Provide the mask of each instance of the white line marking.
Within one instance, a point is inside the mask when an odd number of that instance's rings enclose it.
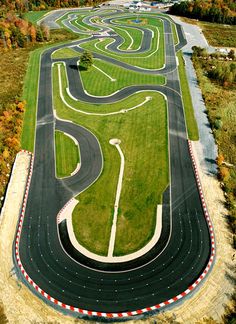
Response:
[[[100,71],[102,73],[113,82],[117,80],[115,79],[110,76],[105,72],[101,69],[93,64],[93,67]]]

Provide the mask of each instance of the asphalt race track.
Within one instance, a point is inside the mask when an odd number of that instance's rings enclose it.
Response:
[[[65,60],[69,81],[69,88],[72,95],[79,99],[93,103],[114,102],[142,89],[162,92],[167,97],[169,118],[170,184],[163,197],[164,209],[163,214],[166,221],[163,231],[161,242],[148,253],[142,257],[126,264],[112,265],[93,261],[73,251],[66,243],[67,239],[65,222],[59,230],[57,223],[57,214],[67,201],[89,186],[100,174],[103,162],[100,146],[94,135],[88,130],[73,123],[55,119],[53,112],[51,72],[52,66],[51,53],[62,45],[46,51],[42,54],[39,86],[34,168],[19,247],[21,261],[26,272],[35,283],[48,294],[62,303],[83,309],[100,312],[115,313],[133,311],[158,304],[177,296],[195,282],[207,265],[211,251],[209,230],[205,219],[188,149],[185,121],[180,92],[178,73],[176,67],[176,53],[185,43],[181,28],[177,26],[180,43],[174,47],[169,20],[162,17],[164,24],[166,51],[165,55],[166,63],[164,67],[157,71],[140,69],[99,54],[93,56],[135,71],[164,74],[168,80],[166,86],[131,86],[109,97],[93,98],[84,93],[78,71],[72,67],[77,64],[75,59]],[[54,147],[54,129],[61,130],[74,136],[80,144],[82,167],[78,174],[63,180],[55,178]],[[147,32],[145,42],[139,51],[147,50],[151,35]],[[116,52],[121,40],[116,34],[115,41],[110,49]],[[81,40],[72,44],[76,46],[88,40]],[[114,31],[108,30],[109,34],[114,35]],[[110,17],[106,23],[112,23]],[[93,34],[92,38],[100,37]]]

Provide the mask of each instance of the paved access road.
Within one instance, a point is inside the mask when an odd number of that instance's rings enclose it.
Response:
[[[202,272],[209,259],[210,253],[210,239],[200,200],[188,151],[186,130],[175,57],[175,49],[170,31],[170,24],[168,20],[163,18],[165,29],[166,57],[166,66],[161,70],[153,72],[148,70],[144,73],[164,73],[167,78],[167,86],[157,86],[152,89],[165,93],[168,103],[169,129],[170,171],[170,185],[163,197],[163,205],[165,223],[162,232],[161,241],[146,255],[130,263],[113,266],[89,260],[73,250],[69,245],[62,247],[57,226],[56,217],[60,209],[65,205],[68,200],[83,190],[99,176],[103,162],[99,144],[96,138],[87,130],[70,122],[61,121],[56,119],[53,114],[51,73],[52,65],[51,54],[55,48],[47,51],[42,54],[39,86],[37,123],[35,149],[35,163],[20,243],[20,257],[25,270],[37,285],[54,298],[68,305],[94,311],[113,313],[132,311],[155,305],[175,297],[193,284]],[[75,176],[62,180],[55,178],[54,149],[54,128],[62,130],[74,136],[80,144],[82,164],[80,172]],[[83,91],[79,76],[70,68],[71,64],[67,64],[67,70],[70,83],[69,85],[71,93],[81,99],[92,102],[108,102],[104,97],[99,99],[88,97]],[[120,92],[123,97],[140,89],[140,87],[130,87]],[[62,242],[67,242],[66,231],[60,230]],[[109,102],[114,102],[119,99],[120,94],[109,97]],[[185,44],[183,40],[176,48],[178,49]],[[107,56],[101,56],[104,60],[111,61]],[[137,68],[126,65],[126,68],[135,69]],[[117,61],[114,63],[125,66]],[[65,252],[64,248],[72,255]],[[66,227],[64,222],[62,226]]]

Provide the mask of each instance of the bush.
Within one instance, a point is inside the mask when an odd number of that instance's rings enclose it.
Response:
[[[223,125],[223,123],[221,119],[216,119],[213,126],[216,130],[221,129]]]
[[[223,166],[224,167],[220,167],[219,174],[220,180],[227,181],[229,179],[230,175],[229,169],[227,167]]]

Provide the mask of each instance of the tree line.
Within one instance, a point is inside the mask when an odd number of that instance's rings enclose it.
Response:
[[[178,4],[174,4],[170,9],[170,13],[173,14],[206,21],[225,24],[236,25],[236,0],[196,0],[194,1],[184,1]]]
[[[3,14],[8,11],[23,12],[45,10],[56,8],[60,8],[77,7],[86,5],[91,6],[101,2],[101,0],[0,0],[0,17],[5,15]]]
[[[29,11],[35,10],[37,11],[58,8],[76,7],[85,5],[92,6],[102,1],[100,0],[62,0],[64,1],[56,0],[12,0],[0,0],[0,47],[4,47],[6,49],[12,49],[20,47],[22,48],[27,46],[30,43],[48,41],[50,37],[49,29],[45,26],[36,26],[24,19],[23,18],[23,14]]]
[[[15,102],[7,105],[0,115],[0,176],[0,197],[2,197],[11,172],[11,166],[14,160],[15,155],[19,151],[20,147],[20,139],[23,120],[23,115],[25,108],[25,102],[20,101],[16,100]],[[0,199],[0,209],[2,202]]]
[[[15,13],[10,12],[5,15],[5,18],[0,18],[0,47],[7,49],[22,48],[26,47],[30,43],[48,41],[50,36],[49,29],[45,26],[35,26],[31,23],[21,18],[17,17]]]

